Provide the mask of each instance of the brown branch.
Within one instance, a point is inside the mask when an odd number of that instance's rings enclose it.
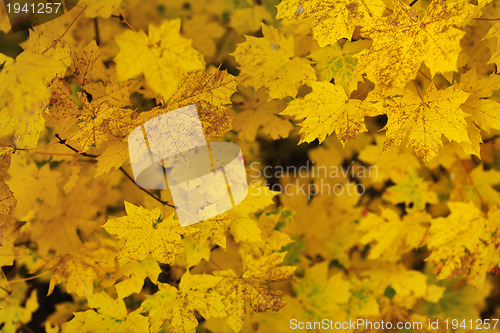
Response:
[[[80,155],[85,157],[96,158],[98,157],[98,155],[88,154],[84,152],[81,152],[75,148],[68,144],[67,145],[66,139],[62,139],[58,134],[55,134],[55,137],[60,140],[58,142],[64,145],[76,153]]]
[[[128,179],[134,183],[138,188],[163,205],[170,206],[168,207],[176,208],[175,206],[171,204],[167,201],[162,200],[147,190],[139,186],[135,181],[123,168],[124,167],[120,167],[119,169],[126,177]],[[77,149],[70,145],[66,142],[66,139],[62,139],[58,134],[55,134],[55,138],[59,139],[59,143],[64,145],[71,150],[80,155],[84,157],[87,157],[95,159],[99,157],[99,155],[88,154],[88,153],[78,151]]]
[[[139,186],[135,181],[123,168],[124,167],[120,167],[119,170],[130,180],[141,190],[150,196],[163,205],[168,206],[174,208],[176,208],[177,207],[171,204],[167,202],[169,201],[164,201],[159,198],[147,190]]]
[[[125,19],[121,13],[118,15],[111,15],[111,17],[116,18],[117,18],[123,23],[130,29],[135,32],[137,32],[137,30],[131,26],[129,22]]]

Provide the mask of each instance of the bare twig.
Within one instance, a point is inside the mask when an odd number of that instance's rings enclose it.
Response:
[[[117,18],[123,23],[130,29],[135,32],[137,32],[137,30],[131,26],[129,22],[125,19],[121,13],[118,15],[111,15],[111,17],[116,18]]]

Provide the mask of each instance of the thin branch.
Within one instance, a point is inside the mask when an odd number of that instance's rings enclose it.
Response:
[[[65,35],[76,21],[79,17],[85,10],[88,7],[86,6],[82,8],[82,9],[69,25],[60,37],[58,38],[47,47],[42,53],[43,54],[44,54],[50,49],[56,45]]]
[[[88,154],[87,153],[78,151],[77,149],[68,144],[67,145],[66,139],[62,139],[58,134],[55,134],[55,137],[60,140],[58,142],[64,145],[76,153],[80,155],[85,157],[96,158],[98,157],[98,155]]]
[[[411,7],[417,2],[418,2],[418,0],[414,0],[408,5]]]
[[[118,15],[111,15],[111,17],[118,18],[120,21],[128,26],[128,28],[135,32],[137,32],[137,30],[131,26],[129,22],[125,19],[121,13]]]
[[[469,181],[473,187],[477,194],[483,208],[483,212],[486,214],[488,214],[488,207],[486,203],[474,181],[465,163],[462,159],[459,159],[464,169]]]
[[[34,154],[44,155],[57,156],[79,156],[81,155],[77,153],[71,154],[73,153],[57,153],[49,152],[37,151],[33,149],[17,148],[15,148],[15,150],[24,151],[30,151]]]
[[[177,208],[175,206],[169,203],[167,202],[169,201],[164,201],[159,198],[147,190],[137,185],[137,184],[133,178],[122,168],[124,167],[120,167],[119,170],[140,189],[147,194],[157,201],[163,205],[168,206],[173,208]]]
[[[119,170],[131,181],[141,190],[163,205],[170,206],[168,207],[176,208],[175,206],[171,204],[167,201],[164,201],[159,198],[147,190],[139,186],[135,181],[123,168],[124,167],[120,167]],[[91,158],[95,159],[100,156],[98,155],[89,154],[87,153],[78,151],[77,149],[70,145],[66,142],[66,139],[62,139],[58,134],[55,134],[55,138],[59,139],[59,143],[64,145],[69,149],[82,156]]]

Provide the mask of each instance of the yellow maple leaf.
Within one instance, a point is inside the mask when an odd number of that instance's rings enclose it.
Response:
[[[225,71],[221,71],[215,68],[204,71],[194,71],[183,76],[182,83],[175,92],[168,103],[167,107],[160,106],[152,109],[139,115],[139,122],[141,123],[158,116],[166,112],[192,104],[197,106],[198,115],[201,122],[205,136],[208,140],[216,136],[222,136],[231,129],[231,116],[228,109],[231,104],[230,97],[236,90],[236,78]]]
[[[359,155],[359,159],[362,161],[373,165],[376,171],[371,174],[371,178],[374,183],[381,183],[392,178],[395,174],[399,174],[403,173],[407,167],[417,168],[418,169],[421,165],[419,160],[409,148],[400,146],[384,150],[384,142],[385,137],[381,135],[375,135],[375,145],[368,145],[363,148]],[[402,163],[394,163],[395,159]]]
[[[115,300],[104,292],[99,292],[88,296],[88,306],[92,309],[82,312],[75,312],[73,317],[64,327],[64,332],[72,333],[87,332],[102,332],[104,331],[122,333],[139,333],[148,331],[149,324],[147,318],[139,314],[137,310],[128,314],[124,301],[120,299]]]
[[[500,256],[498,250],[498,230],[497,225],[499,214],[499,210],[492,210],[486,217],[473,203],[449,202],[450,215],[432,220],[428,237],[427,246],[431,252],[427,260],[433,263],[439,279],[447,279],[457,277],[464,277],[468,283],[479,289],[484,286],[486,275],[491,269],[497,267],[500,263]]]
[[[81,0],[78,6],[86,6],[85,15],[90,18],[102,17],[103,18],[109,18],[113,13],[116,9],[120,8],[122,0]]]
[[[222,301],[222,296],[215,291],[214,287],[222,278],[217,276],[202,274],[193,275],[188,271],[182,276],[178,289],[167,284],[161,283],[158,285],[159,291],[146,299],[141,305],[139,312],[148,314],[151,331],[155,332],[159,331],[163,324],[168,320],[167,329],[168,332],[194,332],[198,324],[195,313],[196,310],[203,318],[208,319],[213,317],[220,318],[226,315]]]
[[[474,122],[485,131],[489,133],[491,129],[500,129],[500,103],[489,98],[495,90],[500,89],[500,75],[492,74],[486,78],[479,78],[476,69],[474,68],[461,75],[460,80],[459,87],[465,91],[471,94],[467,100],[462,106],[462,109],[472,115]]]
[[[245,314],[245,303],[249,303],[253,310],[259,312],[268,310],[277,311],[283,307],[285,302],[281,299],[282,291],[270,289],[267,284],[271,282],[286,280],[290,278],[295,270],[295,267],[289,266],[280,266],[286,253],[274,253],[263,256],[256,260],[247,256],[243,263],[244,273],[240,276],[236,275],[232,269],[214,272],[217,277],[223,277],[213,290],[224,296],[222,300],[226,312],[228,316],[227,323],[236,333],[242,328],[242,320]]]
[[[56,285],[62,282],[66,283],[66,289],[68,293],[74,293],[79,296],[83,296],[92,295],[94,288],[94,283],[97,279],[102,280],[107,278],[107,273],[115,271],[115,250],[107,244],[89,241],[85,243],[80,247],[79,251],[68,254],[55,256],[51,258],[40,257],[32,268],[32,272],[42,268],[51,270],[52,275],[47,294],[50,295],[53,291]]]
[[[116,141],[110,143],[105,149],[97,158],[97,168],[95,176],[96,177],[106,174],[113,170],[120,168],[129,158],[129,154],[128,147],[127,143],[122,141]]]
[[[419,176],[415,168],[409,167],[406,173],[397,175],[392,178],[396,184],[387,188],[383,196],[385,200],[395,204],[402,202],[404,202],[408,213],[424,210],[427,203],[432,204],[438,203],[438,199],[436,193],[431,191],[429,187],[431,183],[425,180]]]
[[[54,58],[27,50],[18,55],[15,60],[0,53],[0,63],[3,69],[0,73],[0,120],[0,137],[12,136],[12,144],[21,148],[32,148],[36,146],[40,133],[44,129],[43,106],[47,104],[50,95],[47,85],[56,75],[65,69],[64,65]]]
[[[255,5],[245,8],[239,8],[234,11],[231,16],[229,24],[233,28],[240,34],[252,32],[257,31],[261,26],[261,22],[271,22],[272,20],[271,16],[264,6],[260,5]]]
[[[483,39],[497,38],[497,48],[491,57],[488,63],[495,63],[500,66],[500,23],[496,23],[488,32],[488,33]]]
[[[460,105],[467,100],[469,94],[454,86],[439,91],[432,83],[424,96],[420,96],[407,89],[402,96],[386,99],[379,105],[389,118],[385,128],[387,140],[384,145],[384,150],[401,144],[408,134],[408,146],[413,148],[417,156],[423,159],[426,163],[436,156],[442,143],[442,134],[450,141],[461,142],[470,142],[467,130],[467,124],[465,119],[468,115],[460,109]]]
[[[269,89],[269,95],[271,99],[289,96],[295,97],[300,86],[311,80],[315,80],[315,73],[308,60],[298,57],[294,57],[294,39],[283,35],[280,31],[272,27],[262,24],[263,37],[259,38],[250,36],[246,36],[246,41],[238,45],[233,55],[241,66],[240,71],[239,78],[243,84],[251,86],[257,89],[263,86]]]
[[[80,49],[74,50],[72,54],[73,65],[75,69],[74,71],[76,78],[83,87],[93,81],[96,81],[100,79],[104,79],[103,76],[106,68],[102,62],[101,56],[101,52],[95,40],[94,40],[84,47]]]
[[[238,93],[232,97],[232,101],[241,112],[235,113],[233,117],[233,129],[238,132],[238,138],[247,141],[254,141],[260,127],[262,132],[270,137],[274,140],[281,138],[286,138],[293,127],[288,119],[281,117],[277,114],[285,109],[286,103],[279,99],[275,99],[268,101],[269,97],[264,88],[261,88],[255,92],[250,88],[238,88]]]
[[[294,291],[297,295],[297,299],[300,303],[300,314],[310,320],[320,320],[323,318],[331,318],[337,320],[341,320],[346,318],[347,314],[343,307],[348,303],[351,296],[350,290],[351,288],[350,282],[343,277],[342,274],[335,274],[329,277],[328,274],[328,265],[326,261],[315,265],[306,269],[304,277],[298,280],[294,287]]]
[[[457,71],[457,61],[461,48],[459,42],[466,33],[456,28],[467,25],[478,13],[476,7],[464,1],[445,2],[438,0],[432,0],[424,16],[420,19],[417,11],[399,0],[394,0],[393,12],[390,16],[379,19],[361,30],[362,35],[373,40],[372,47],[358,54],[359,60],[355,73],[366,73],[370,79],[382,88],[387,90],[404,87],[407,82],[415,77],[423,60],[432,74]]]
[[[415,303],[424,299],[435,304],[442,297],[446,287],[441,287],[434,284],[427,284],[428,276],[417,270],[411,270],[407,268],[402,264],[385,263],[378,261],[374,261],[367,270],[361,273],[362,276],[369,278],[378,283],[375,290],[385,291],[389,287],[395,292],[390,301],[411,310]]]
[[[359,229],[366,233],[359,241],[363,244],[377,243],[371,247],[369,258],[374,259],[378,258],[393,262],[398,261],[402,255],[420,246],[423,240],[426,230],[426,225],[431,218],[427,213],[420,212],[404,216],[402,220],[397,213],[390,209],[385,208],[381,208],[381,215],[370,213],[360,222]]]
[[[359,40],[354,42],[346,41],[342,46],[338,43],[322,48],[311,53],[309,57],[317,64],[314,65],[318,78],[322,81],[330,81],[334,78],[334,83],[343,86],[346,90],[347,94],[355,90],[359,81],[364,80],[360,74],[354,75],[354,70],[359,60],[353,56],[371,45],[371,41],[367,40]]]
[[[339,39],[344,38],[351,39],[356,26],[365,26],[371,23],[375,19],[381,17],[386,7],[382,0],[352,0],[348,1],[342,0],[315,0],[311,1],[297,0],[283,0],[277,7],[278,10],[277,19],[283,18],[288,22],[303,21],[307,21],[313,30],[314,36],[320,46],[323,47],[327,45],[336,43]]]
[[[225,29],[221,25],[214,16],[204,13],[196,14],[191,17],[184,20],[182,26],[184,36],[193,40],[192,46],[201,52],[205,57],[207,59],[214,56],[217,50],[217,40],[225,33]]]
[[[283,216],[288,216],[289,211],[285,211],[280,214],[279,215],[277,210],[270,213],[263,212],[258,219],[256,225],[259,230],[258,237],[252,238],[240,244],[240,253],[243,257],[250,256],[254,258],[258,258],[271,253],[283,251],[285,246],[292,242],[291,237],[287,234],[278,230],[278,224],[282,219]]]
[[[311,142],[318,138],[320,143],[324,141],[327,136],[335,132],[339,141],[343,144],[357,136],[359,133],[367,131],[364,121],[365,116],[377,115],[377,111],[369,104],[363,101],[355,99],[348,99],[343,87],[339,85],[334,85],[328,82],[311,82],[312,92],[303,98],[298,98],[289,103],[287,107],[282,113],[286,115],[293,116],[298,119],[303,119],[299,133],[301,137],[299,144],[303,142]]]
[[[133,110],[114,107],[107,102],[100,104],[89,103],[84,99],[87,97],[81,94],[83,107],[78,117],[80,130],[71,137],[71,141],[76,141],[80,151],[84,152],[93,147],[99,148],[102,144],[112,138],[123,138],[129,134],[134,128],[140,124],[136,118],[136,114]]]
[[[0,216],[0,241],[1,239],[0,248],[0,266],[10,266],[14,264],[14,260],[19,257],[20,252],[18,247],[15,247],[15,243],[17,239],[21,234],[18,226],[15,219],[11,217]]]
[[[55,170],[51,170],[49,164],[45,164],[39,169],[35,163],[27,160],[25,155],[13,155],[11,168],[9,168],[10,179],[6,181],[18,201],[13,214],[20,219],[34,211],[38,201],[40,201],[49,206],[55,206],[58,202],[60,195],[59,183],[61,179],[61,173]],[[21,169],[25,172],[16,172]]]
[[[128,215],[118,218],[110,218],[103,227],[111,234],[113,234],[125,240],[118,254],[119,263],[124,263],[134,261],[142,261],[151,253],[154,259],[165,264],[173,264],[176,255],[181,247],[181,236],[184,232],[180,226],[178,220],[175,220],[173,214],[162,220],[159,207],[150,211],[125,201],[125,209]]]
[[[32,240],[36,242],[40,255],[46,255],[50,250],[54,250],[55,254],[61,255],[78,250],[82,243],[81,237],[85,237],[93,233],[102,224],[102,219],[98,218],[102,210],[96,203],[96,188],[90,186],[87,188],[77,188],[61,198],[60,204],[54,207],[47,205],[41,206],[37,212],[37,218],[33,219],[31,226],[31,234]]]
[[[47,29],[43,29],[40,25],[29,30],[29,38],[21,44],[24,50],[28,50],[34,53],[41,54],[52,57],[57,60],[62,64],[61,69],[57,74],[60,77],[64,77],[65,72],[67,67],[71,65],[70,49],[67,44],[62,42],[61,40],[57,40],[57,36],[54,32]]]
[[[77,333],[86,332],[90,333],[105,332],[130,333],[142,333],[148,331],[148,319],[136,312],[132,312],[124,318],[117,318],[113,316],[104,315],[99,313],[94,310],[88,310],[84,312],[75,312],[73,317],[64,327],[64,332],[73,333]]]
[[[247,197],[243,201],[233,208],[227,212],[231,216],[235,218],[248,218],[250,214],[255,214],[261,212],[262,210],[270,205],[274,204],[273,200],[274,196],[279,193],[271,190],[260,182],[254,182],[248,185],[248,192]]]
[[[471,171],[466,170],[462,164],[463,163],[458,163],[453,170],[453,188],[450,194],[450,200],[455,201],[472,201],[477,207],[481,208],[483,204],[482,199],[488,207],[495,207],[500,201],[500,194],[494,187],[500,183],[500,172],[494,169],[492,169],[485,171],[482,164],[479,165]]]
[[[62,79],[57,78],[53,80],[50,89],[51,95],[51,99],[49,103],[49,110],[48,114],[44,114],[45,122],[45,126],[54,128],[62,137],[67,137],[70,133],[72,134],[73,127],[77,121],[78,116],[80,113],[79,107],[77,103],[78,100],[72,91],[69,84]]]
[[[181,23],[180,19],[175,20],[165,21],[161,26],[157,27],[150,25],[148,35],[141,31],[135,32],[128,30],[115,38],[115,39],[121,50],[115,58],[117,74],[117,79],[121,81],[133,78],[143,73],[149,86],[167,101],[175,91],[183,74],[192,71],[204,69],[205,65],[200,53],[191,47],[191,41],[182,37],[179,32]]]
[[[116,276],[123,278],[122,280],[115,284],[116,291],[119,298],[122,299],[134,293],[139,293],[143,287],[145,278],[148,277],[152,283],[158,283],[158,275],[162,272],[157,262],[149,255],[144,261],[138,262],[133,262],[125,264],[117,271]]]
[[[0,300],[0,324],[2,327],[2,332],[9,333],[16,333],[19,324],[26,324],[30,322],[32,318],[32,313],[36,311],[39,307],[36,289],[32,289],[28,294],[28,287],[23,281],[22,284],[16,287],[11,294],[6,297],[2,297]]]
[[[0,156],[0,216],[6,216],[10,215],[12,211],[16,204],[16,200],[12,192],[9,187],[5,182],[8,175],[7,171],[10,165],[11,159],[9,154],[5,156]]]
[[[188,236],[191,241],[199,248],[208,240],[214,244],[226,249],[226,231],[229,225],[233,220],[231,216],[226,213],[223,213],[216,216],[198,223],[189,226],[183,227],[184,231]]]
[[[215,136],[221,136],[231,129],[231,118],[227,110],[231,103],[230,97],[236,90],[237,81],[235,77],[227,72],[214,68],[204,71],[195,71],[185,75],[181,85],[174,94],[169,102],[169,108],[177,108],[192,104],[196,104],[204,132],[207,138],[211,138]]]
[[[211,245],[209,241],[205,241],[201,246],[198,246],[192,242],[189,238],[183,238],[182,240],[183,246],[176,259],[175,265],[188,269],[199,264],[203,260],[209,261],[211,252]]]
[[[259,231],[254,221],[251,217],[273,203],[273,198],[277,193],[270,190],[259,182],[249,184],[247,197],[239,204],[228,211],[212,218],[196,224],[185,227],[183,227],[183,231],[199,249],[208,239],[213,243],[220,246],[225,249],[226,247],[226,231],[229,225],[232,234],[240,240],[249,240],[258,238]]]

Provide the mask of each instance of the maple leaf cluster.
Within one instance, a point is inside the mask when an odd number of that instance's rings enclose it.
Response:
[[[427,323],[429,319],[480,319],[500,317],[500,90],[500,3],[496,0],[152,0],[81,0],[71,11],[49,22],[12,34],[5,7],[0,6],[0,224],[0,331],[100,332],[289,332],[291,319],[307,321],[368,319],[372,321]],[[232,141],[243,150],[249,182],[247,197],[236,207],[213,218],[181,228],[169,190],[143,190],[134,183],[129,158],[127,135],[146,121],[189,104],[195,104],[208,141]],[[265,174],[264,170],[312,165],[310,172]],[[346,171],[334,174],[313,171],[333,168]],[[322,190],[345,186],[342,194]],[[349,171],[358,169],[376,171],[363,174]]]

